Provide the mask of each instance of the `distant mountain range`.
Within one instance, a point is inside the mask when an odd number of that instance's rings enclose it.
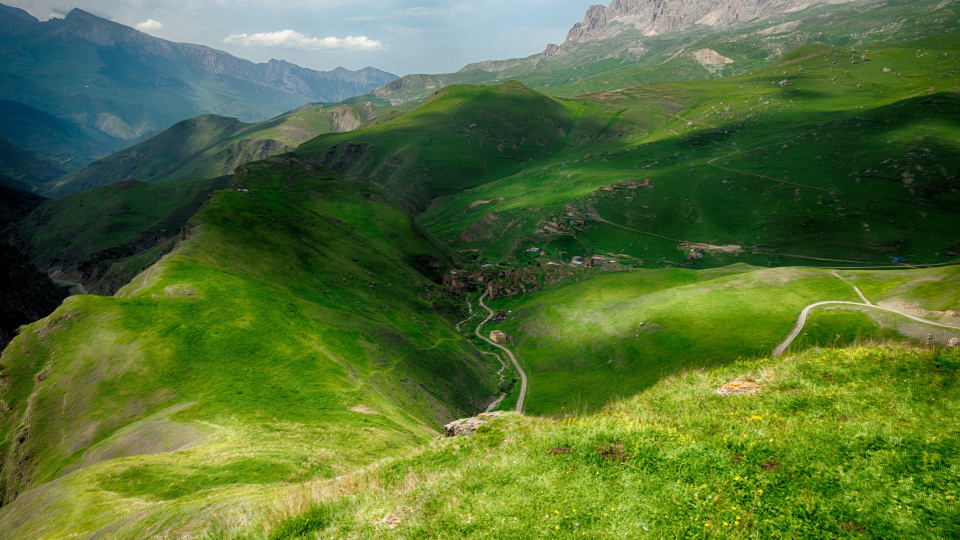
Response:
[[[28,150],[56,158],[70,170],[149,137],[185,118],[208,113],[237,118],[247,122],[265,120],[309,102],[335,102],[364,93],[397,77],[370,67],[355,72],[341,68],[324,73],[277,60],[258,64],[203,46],[168,42],[75,8],[64,18],[42,22],[22,10],[0,4],[0,104],[30,121],[31,129],[26,135],[17,126],[24,122],[0,121],[0,135]]]
[[[443,87],[455,84],[494,84],[513,79],[535,88],[544,88],[551,95],[567,97],[657,82],[702,80],[743,74],[768,65],[787,52],[812,42],[855,47],[878,41],[902,42],[936,35],[957,27],[956,0],[892,0],[881,2],[862,0],[613,0],[608,6],[592,5],[581,22],[572,26],[563,44],[549,44],[541,53],[522,58],[477,62],[449,74],[411,74],[390,82],[352,101],[398,104],[421,99]]]

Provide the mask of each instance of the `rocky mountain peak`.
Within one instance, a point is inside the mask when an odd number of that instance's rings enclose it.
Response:
[[[657,35],[695,25],[721,27],[744,22],[778,13],[798,11],[817,4],[829,3],[833,4],[850,2],[854,0],[613,0],[609,6],[594,5],[589,8],[582,22],[575,25],[569,32],[564,45],[572,44],[610,37],[628,30],[637,30],[648,36]]]

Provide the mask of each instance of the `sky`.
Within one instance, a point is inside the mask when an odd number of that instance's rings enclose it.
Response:
[[[371,66],[396,74],[454,72],[471,62],[529,56],[541,52],[548,43],[562,43],[570,26],[581,21],[588,7],[597,0],[175,0],[72,0],[0,0],[4,4],[24,9],[41,20],[63,16],[75,7],[170,41],[202,44],[257,62],[280,59],[313,69],[328,70],[341,66],[352,70]]]

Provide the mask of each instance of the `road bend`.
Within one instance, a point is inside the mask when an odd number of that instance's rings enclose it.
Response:
[[[808,306],[803,310],[792,332],[779,346],[774,349],[772,356],[775,358],[780,356],[791,344],[801,332],[806,322],[808,315],[814,309],[826,305],[851,305],[890,312],[924,324],[939,327],[960,331],[960,327],[942,324],[923,319],[903,312],[867,303],[861,303],[846,301],[825,301],[815,303]]]
[[[507,348],[494,342],[481,334],[481,330],[483,326],[495,316],[494,311],[483,302],[488,293],[484,293],[479,300],[479,305],[488,311],[488,315],[477,327],[475,331],[476,336],[491,345],[500,349],[505,352],[510,359],[520,376],[521,380],[521,386],[518,400],[516,405],[515,412],[522,413],[524,401],[528,384],[527,377],[513,353]]]

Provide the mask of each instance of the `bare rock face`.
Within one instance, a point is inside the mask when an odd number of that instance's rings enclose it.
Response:
[[[503,416],[506,413],[498,412],[482,413],[474,417],[457,420],[444,426],[444,437],[450,437],[468,435],[475,433],[478,428],[492,419]]]
[[[711,72],[723,69],[726,65],[734,63],[734,60],[723,56],[714,50],[708,49],[702,49],[695,52],[694,56],[701,65],[711,71]]]
[[[721,27],[744,22],[776,13],[797,11],[813,5],[825,3],[844,3],[853,0],[613,0],[609,6],[595,5],[589,8],[582,22],[575,25],[569,32],[565,44],[578,43],[614,36],[629,28],[639,30],[645,35],[652,36],[694,25]]]

